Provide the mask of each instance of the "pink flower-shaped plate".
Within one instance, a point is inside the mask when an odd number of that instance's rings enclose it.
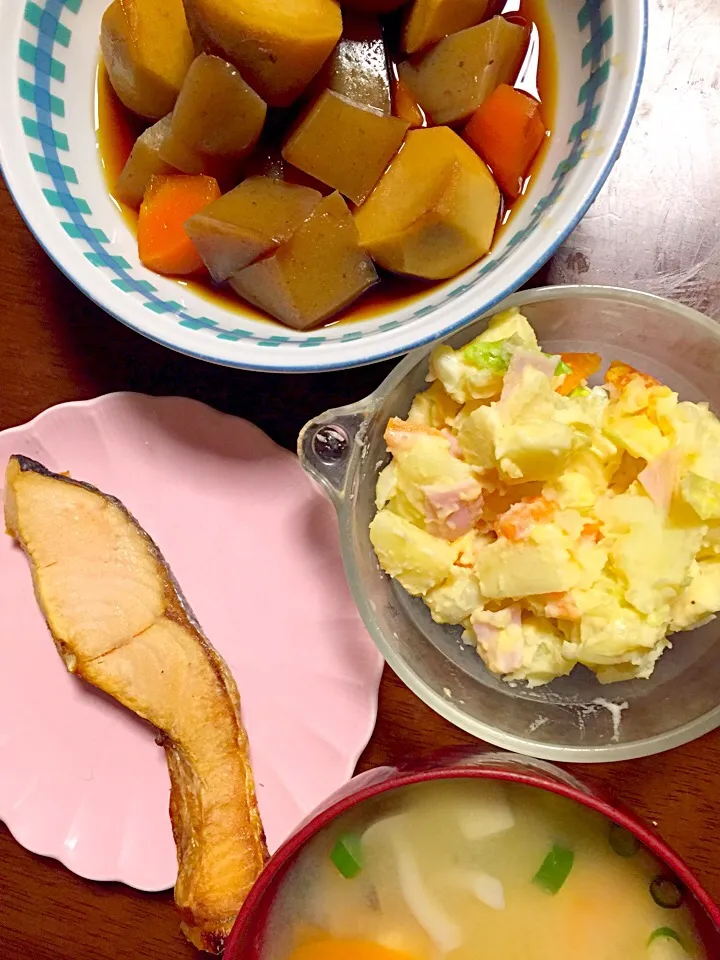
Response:
[[[237,681],[250,740],[260,806],[270,848],[274,850],[308,812],[349,777],[375,723],[381,658],[363,628],[344,578],[334,510],[306,476],[293,455],[278,447],[255,426],[185,398],[158,398],[126,393],[51,408],[29,424],[0,433],[0,471],[11,454],[21,453],[118,496],[159,545],[207,635],[227,661]],[[155,744],[153,730],[107,697],[66,673],[36,604],[26,559],[9,537],[0,538],[0,817],[25,848],[57,859],[85,879],[118,880],[145,891],[172,887],[176,876],[175,854],[168,814],[169,784],[163,750]]]

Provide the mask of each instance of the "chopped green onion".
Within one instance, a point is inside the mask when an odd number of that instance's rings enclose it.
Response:
[[[682,905],[683,899],[683,894],[678,884],[667,878],[661,877],[657,877],[650,883],[650,894],[657,905],[665,909],[677,909]]]
[[[540,868],[534,877],[533,882],[547,892],[553,895],[557,894],[567,880],[574,863],[574,852],[566,847],[554,846],[543,862]]]
[[[555,369],[554,376],[568,375],[572,372],[572,368],[566,363],[561,359]]]
[[[361,837],[354,833],[347,833],[339,837],[330,855],[332,862],[341,875],[347,879],[352,879],[359,875],[363,866]]]
[[[480,368],[489,370],[497,374],[504,374],[508,369],[511,358],[511,353],[507,346],[506,341],[486,342],[475,340],[463,348],[462,352],[464,360]]]
[[[591,395],[591,390],[587,387],[579,386],[572,390],[568,396],[573,399],[582,398]]]
[[[638,839],[628,830],[617,824],[611,824],[609,834],[609,842],[611,847],[616,854],[625,858],[629,858],[637,854],[640,849],[641,845]]]
[[[648,946],[655,941],[659,939],[671,939],[682,945],[682,941],[678,933],[670,927],[660,927],[652,932],[647,942]]]

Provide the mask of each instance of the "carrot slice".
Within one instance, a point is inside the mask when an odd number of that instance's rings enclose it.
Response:
[[[603,536],[601,523],[597,522],[586,522],[582,529],[582,536],[592,539],[596,542],[599,542]]]
[[[410,124],[410,128],[421,128],[427,125],[426,119],[422,110],[410,89],[406,84],[401,81],[396,81],[394,91],[394,112],[396,117]]]
[[[534,525],[550,521],[556,509],[556,504],[542,497],[525,499],[512,505],[507,511],[498,518],[495,524],[495,529],[498,535],[514,542],[528,537]]]
[[[661,385],[659,381],[650,375],[640,371],[630,365],[620,361],[613,361],[607,371],[605,377],[605,382],[615,387],[621,393],[634,378],[640,378],[647,388]]]
[[[465,138],[490,167],[499,186],[510,199],[516,199],[522,191],[524,180],[546,134],[540,111],[540,104],[530,96],[506,84],[501,84],[480,106],[465,127]]]
[[[207,176],[157,175],[152,177],[140,208],[138,223],[138,244],[140,260],[148,268],[158,273],[173,275],[185,275],[194,273],[204,267],[202,260],[184,229],[186,221],[220,196],[221,192],[215,179]]]
[[[593,353],[562,353],[561,358],[564,363],[571,368],[571,372],[566,375],[564,380],[555,390],[560,394],[566,396],[581,385],[601,368],[602,360],[601,356]]]

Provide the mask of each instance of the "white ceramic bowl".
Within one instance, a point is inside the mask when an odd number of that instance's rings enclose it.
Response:
[[[408,307],[386,309],[371,318],[302,334],[224,307],[140,266],[135,239],[108,195],[97,153],[94,116],[94,95],[100,22],[107,0],[0,0],[0,164],[13,197],[34,234],[59,267],[94,301],[124,323],[153,340],[187,354],[233,367],[290,372],[350,367],[397,355],[449,333],[488,309],[531,277],[576,225],[600,189],[618,155],[636,106],[643,69],[647,30],[647,0],[545,0],[557,45],[559,65],[557,111],[553,141],[523,203],[489,257]]]

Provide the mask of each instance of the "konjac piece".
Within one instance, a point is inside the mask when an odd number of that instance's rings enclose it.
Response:
[[[315,190],[268,177],[257,176],[248,178],[235,188],[186,221],[185,229],[216,283],[225,281],[229,276],[286,242],[309,216],[323,197]]]
[[[104,61],[110,81],[119,98],[126,107],[138,115],[155,120],[162,118],[172,110],[185,76],[194,58],[194,49],[185,18],[182,0],[114,0],[106,10],[102,20],[100,41]]]
[[[379,110],[386,114],[392,113],[390,73],[381,24],[376,16],[349,13],[344,17],[343,35],[321,75],[326,87],[342,95],[354,103]]]
[[[177,169],[189,174],[214,173],[218,162],[239,161],[252,151],[263,129],[267,108],[265,103],[246,83],[236,68],[226,61],[216,56],[202,54],[195,59],[189,70],[172,114],[169,130],[161,147],[161,157]]]
[[[498,16],[488,21],[446,37],[418,58],[401,63],[398,68],[399,77],[414,93],[420,105],[436,124],[450,124],[469,117],[499,84],[513,82],[520,67],[528,35],[525,27]]]
[[[252,154],[243,165],[243,173],[245,177],[260,176],[278,180],[287,180],[286,174],[288,165],[283,160],[279,145],[274,143],[265,143],[261,141]]]
[[[230,277],[230,284],[240,296],[293,328],[305,330],[329,318],[354,301],[377,281],[378,277],[371,259],[359,244],[357,229],[345,201],[336,191],[321,201],[310,216],[286,243],[279,247],[273,255],[258,261]]]
[[[242,0],[184,0],[189,22],[193,23],[193,34],[202,47],[219,53],[237,67],[250,85],[270,106],[288,106],[302,93],[320,69],[340,38],[342,30],[342,18],[339,5],[333,0]]]
[[[430,279],[444,279],[454,276],[486,254],[491,247],[500,205],[500,193],[487,167],[472,149],[448,126],[409,131],[404,146],[366,202],[354,215],[361,242],[379,265],[394,272]]]
[[[402,143],[409,124],[397,118],[359,105],[332,91],[324,91],[286,142],[283,149],[283,156],[287,161],[318,180],[338,190],[356,203],[362,203],[378,181]]]
[[[487,12],[490,0],[414,0],[407,17],[403,31],[403,47],[406,52],[412,54],[439,40],[444,37],[480,23]]]
[[[177,171],[160,157],[160,150],[170,127],[170,114],[145,130],[138,138],[121,173],[114,190],[115,198],[133,208],[137,209],[140,205],[146,190],[153,176],[169,174]]]

